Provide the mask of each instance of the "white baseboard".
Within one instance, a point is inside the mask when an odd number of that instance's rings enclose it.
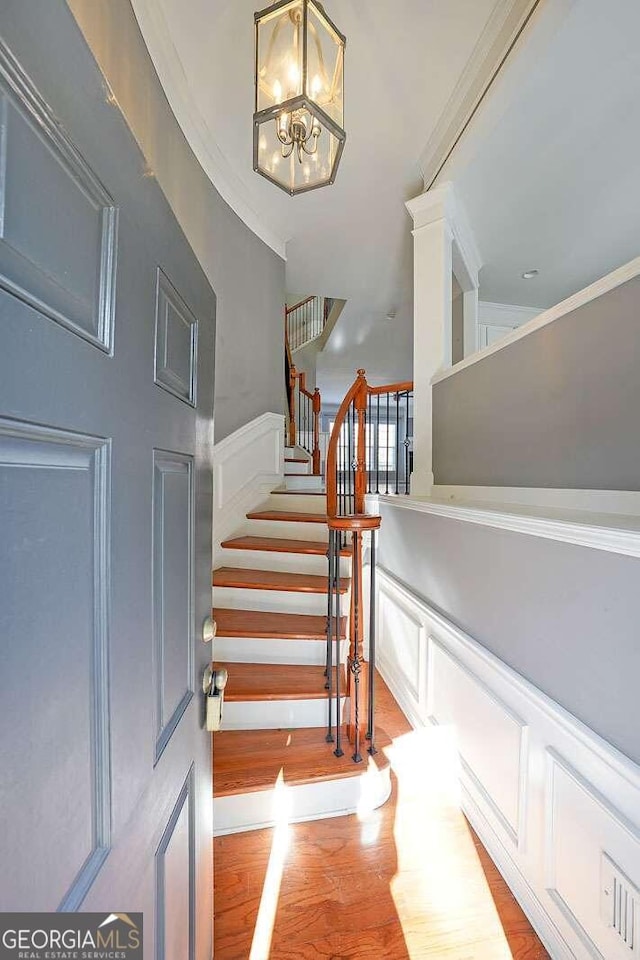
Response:
[[[284,418],[282,414],[265,413],[242,427],[216,445],[213,452],[213,522],[214,558],[219,559],[219,546],[222,541],[243,528],[246,521],[246,513],[261,504],[273,489],[281,485],[284,478]]]
[[[460,760],[461,805],[552,957],[569,960],[620,960],[636,956],[608,920],[606,895],[602,893],[605,863],[614,862],[632,892],[640,888],[640,768],[387,573],[379,567],[377,580],[378,668],[414,727],[437,723],[453,730]],[[640,921],[640,899],[638,895],[635,921]]]

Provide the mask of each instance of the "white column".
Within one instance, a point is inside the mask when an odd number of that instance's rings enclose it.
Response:
[[[478,281],[479,258],[462,210],[456,203],[452,185],[448,182],[409,201],[407,207],[414,221],[414,457],[411,491],[412,495],[427,496],[431,494],[433,481],[432,378],[438,373],[451,366],[452,344],[452,275],[454,271],[464,295],[464,328],[465,356],[476,348]]]
[[[469,290],[463,291],[463,354],[465,358],[478,351],[478,288],[477,284]]]

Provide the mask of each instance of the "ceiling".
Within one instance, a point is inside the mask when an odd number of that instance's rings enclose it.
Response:
[[[247,224],[286,259],[286,280],[290,301],[313,292],[344,299],[348,302],[318,362],[318,381],[327,399],[340,399],[361,365],[373,383],[412,376],[412,226],[403,202],[423,190],[423,170],[433,169],[433,142],[455,119],[455,100],[473,88],[469,77],[484,56],[485,72],[501,59],[494,42],[506,17],[531,9],[530,0],[326,0],[327,11],[347,37],[345,80],[346,148],[335,185],[291,199],[252,170],[253,48],[254,0],[131,0],[171,106],[199,159],[221,194]],[[534,14],[435,182],[452,181],[470,222],[482,260],[480,296],[484,300],[543,308],[555,303],[640,253],[640,177],[636,174],[640,147],[640,73],[636,39],[640,36],[640,2],[632,0],[538,0]],[[538,269],[535,280],[522,280],[523,271]]]
[[[557,0],[542,4],[437,181],[453,181],[457,196],[462,198],[484,265],[480,273],[480,295],[482,300],[540,307],[553,305],[640,254],[640,177],[637,170],[640,153],[640,3],[636,0]],[[539,269],[536,279],[522,280],[523,271]]]
[[[412,376],[412,258],[411,223],[403,202],[424,189],[419,160],[485,28],[516,3],[505,0],[326,0],[326,10],[347,37],[345,68],[345,122],[348,141],[334,186],[291,198],[252,171],[253,56],[253,13],[258,5],[252,0],[132,0],[141,29],[172,107],[190,143],[216,186],[245,222],[286,258],[286,283],[291,298],[313,292],[345,299],[347,304],[326,349],[321,371],[332,368],[324,387],[339,395],[353,378],[354,368],[365,365],[372,379]],[[384,318],[394,312],[393,322]]]

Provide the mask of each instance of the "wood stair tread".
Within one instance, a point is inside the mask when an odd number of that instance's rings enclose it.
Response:
[[[216,667],[226,667],[229,677],[225,693],[225,702],[326,699],[327,693],[325,685],[324,667],[320,665],[294,665],[246,663],[219,663]],[[345,668],[341,665],[340,672],[341,691],[346,695],[346,679]],[[336,669],[334,667],[334,691]]]
[[[286,785],[293,785],[329,781],[362,775],[368,767],[369,754],[364,754],[363,763],[354,763],[352,759],[353,748],[348,742],[343,727],[343,742],[344,756],[337,758],[333,752],[335,745],[325,742],[326,728],[296,728],[292,729],[241,731],[221,731],[213,736],[214,798],[271,789],[281,774]],[[381,730],[376,733],[377,754],[372,758],[378,768],[388,766],[388,760],[382,749],[390,744],[390,738]]]
[[[217,625],[218,637],[244,638],[259,637],[257,638],[292,640],[326,640],[326,617],[322,615],[292,614],[288,613],[224,608],[215,608],[212,613]],[[346,617],[341,617],[341,636],[346,638]]]
[[[298,539],[276,538],[252,536],[242,536],[223,541],[221,547],[227,549],[250,550],[268,552],[287,553],[324,556],[328,553],[328,542],[308,541]],[[349,556],[351,551],[346,547],[341,550],[342,556]]]
[[[299,511],[262,510],[250,512],[246,515],[248,519],[265,520],[288,522],[307,522],[327,524],[327,517],[326,513],[318,514]]]
[[[312,462],[310,458],[285,457],[284,460],[285,463],[303,463],[307,464]]]
[[[311,593],[318,594],[327,593],[328,585],[328,580],[327,576],[294,573],[286,571],[244,569],[246,568],[221,567],[213,571],[212,581],[213,587],[226,587],[275,591]],[[349,587],[349,580],[341,578],[338,584],[339,593],[345,594]]]

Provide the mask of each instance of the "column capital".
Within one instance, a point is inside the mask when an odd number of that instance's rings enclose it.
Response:
[[[478,286],[478,274],[483,262],[461,200],[457,195],[453,183],[446,182],[429,190],[406,202],[406,207],[414,222],[414,237],[422,229],[443,220],[450,233],[453,240],[454,271],[463,288],[470,289]]]

